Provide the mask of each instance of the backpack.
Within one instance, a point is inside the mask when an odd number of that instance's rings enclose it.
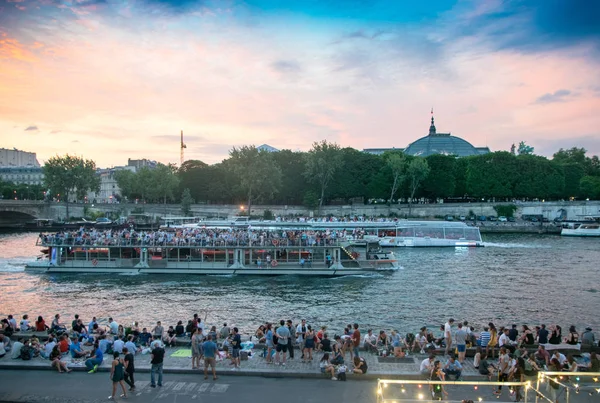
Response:
[[[337,376],[338,381],[345,381],[347,380],[346,373],[344,372],[340,373]]]
[[[14,331],[13,327],[9,325],[4,330],[4,335],[8,337],[12,336],[14,332]]]
[[[34,350],[31,346],[25,345],[21,347],[19,358],[20,358],[23,360],[31,360]]]

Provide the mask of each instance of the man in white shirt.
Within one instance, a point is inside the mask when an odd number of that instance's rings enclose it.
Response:
[[[11,351],[11,357],[12,359],[16,359],[20,358],[21,350],[21,349],[24,345],[22,341],[23,340],[17,340],[13,345]]]
[[[377,340],[377,336],[373,335],[372,329],[368,329],[368,331],[364,338],[364,347],[367,352],[377,352],[378,350],[376,346]]]
[[[499,347],[504,347],[512,353],[514,353],[515,349],[513,345],[513,343],[510,339],[509,334],[509,329],[505,328],[500,336],[498,340]]]
[[[57,344],[53,336],[49,336],[47,341],[44,346],[44,350],[40,351],[40,356],[41,354],[43,358],[49,358],[50,355],[55,345]]]
[[[20,322],[20,330],[21,332],[25,332],[30,330],[29,320],[28,319],[28,315],[23,315],[23,319]]]
[[[451,349],[452,345],[452,329],[451,327],[454,322],[454,318],[451,318],[445,323],[444,328],[444,335],[446,346],[445,350],[445,354],[448,355]]]
[[[112,317],[109,317],[109,323],[110,333],[114,335],[117,335],[118,333],[118,327],[119,327],[118,323],[114,321]]]
[[[433,369],[435,358],[436,357],[432,354],[427,358],[422,361],[420,365],[420,373],[423,375],[428,378],[430,375],[432,369]]]
[[[13,316],[14,315],[8,315],[8,321],[10,325],[13,329],[15,332],[17,329],[17,323]]]
[[[559,362],[562,367],[567,361],[567,359],[564,354],[561,353],[557,350],[556,349],[552,357],[552,358],[556,358]]]

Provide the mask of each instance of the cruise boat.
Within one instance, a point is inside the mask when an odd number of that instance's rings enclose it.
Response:
[[[347,240],[366,239],[377,242],[384,247],[479,247],[484,245],[478,227],[470,226],[462,222],[432,221],[396,220],[376,221],[304,221],[300,222],[272,221],[250,221],[245,217],[236,217],[231,219],[216,221],[201,221],[197,225],[208,228],[212,227],[253,228],[266,228],[270,230],[281,229],[296,229],[329,230],[345,231]]]
[[[243,241],[204,238],[198,241],[187,242],[169,241],[158,242],[112,238],[108,240],[88,242],[72,238],[63,238],[57,235],[41,236],[36,244],[45,248],[46,254],[39,259],[26,265],[25,271],[43,273],[100,273],[131,274],[188,274],[211,275],[257,275],[342,276],[392,272],[400,268],[393,251],[383,251],[378,242],[366,240],[357,244],[340,239],[301,237],[293,239],[271,238]]]
[[[563,236],[590,237],[600,237],[600,216],[586,216],[586,222],[565,222],[562,227],[561,234]]]

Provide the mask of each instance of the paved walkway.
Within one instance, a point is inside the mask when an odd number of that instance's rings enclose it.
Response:
[[[259,356],[262,351],[255,349],[247,361],[241,361],[241,370],[235,371],[231,370],[230,360],[226,359],[217,362],[217,373],[221,375],[278,377],[317,378],[324,377],[319,368],[319,360],[323,353],[314,353],[312,362],[302,363],[299,351],[295,350],[295,359],[287,361],[286,366],[280,366],[266,363],[265,359]],[[368,366],[368,373],[364,375],[348,374],[353,379],[363,378],[368,379],[387,378],[420,379],[419,370],[420,362],[427,356],[420,354],[412,355],[400,363],[379,362],[378,357],[369,353],[365,353],[361,356],[366,359]],[[191,352],[189,357],[172,357],[173,353],[188,349],[184,347],[166,348],[164,364],[164,372],[171,373],[198,373],[203,371],[193,370],[191,364]],[[10,352],[0,359],[0,369],[51,369],[49,361],[40,357],[36,357],[29,361],[24,361],[20,359],[10,359]],[[150,372],[150,355],[137,354],[135,358],[136,372]],[[484,379],[473,366],[472,360],[468,359],[464,364],[463,379]],[[86,368],[82,360],[72,360],[69,355],[63,358],[70,368],[77,371],[85,371]],[[99,371],[109,371],[112,357],[105,354],[104,364],[100,366]],[[443,363],[447,360],[443,356],[438,356]],[[350,360],[348,353],[346,361]]]

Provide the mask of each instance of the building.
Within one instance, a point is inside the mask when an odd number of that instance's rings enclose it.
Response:
[[[8,166],[10,167],[0,166],[0,179],[4,182],[11,182],[15,184],[38,185],[43,185],[44,177],[42,168],[38,166],[37,167],[33,166],[16,167]]]
[[[281,151],[267,144],[263,144],[257,147],[258,152],[259,151],[274,152],[278,152]]]
[[[136,167],[127,165],[127,166],[116,167],[97,170],[97,174],[100,178],[100,190],[97,192],[88,192],[87,197],[87,202],[98,203],[116,203],[121,196],[121,191],[115,178],[115,173],[124,170],[129,170],[135,173]]]
[[[428,135],[417,140],[409,145],[404,151],[407,155],[426,157],[433,154],[454,155],[458,157],[463,157],[484,154],[491,152],[488,147],[475,147],[467,141],[459,137],[453,136],[449,133],[437,133],[434,122],[434,118],[432,115],[431,123]]]
[[[449,133],[438,133],[434,123],[434,117],[432,116],[428,135],[417,140],[404,149],[398,148],[377,148],[363,149],[363,152],[380,155],[387,151],[402,151],[407,155],[426,157],[434,154],[453,155],[460,157],[464,157],[468,156],[486,154],[490,152],[489,147],[475,147],[467,141],[459,137],[453,136]]]
[[[41,167],[37,160],[36,153],[31,152],[27,152],[15,149],[9,150],[11,149],[0,148],[0,167]]]
[[[21,151],[22,150],[0,148],[0,179],[4,182],[11,182],[15,184],[38,185],[43,184],[44,177],[42,169],[36,157],[36,153]]]
[[[150,160],[143,158],[145,159],[128,159],[128,167],[134,167],[134,171],[143,167],[146,167],[152,169],[156,167],[157,166],[157,162],[152,160]]]

